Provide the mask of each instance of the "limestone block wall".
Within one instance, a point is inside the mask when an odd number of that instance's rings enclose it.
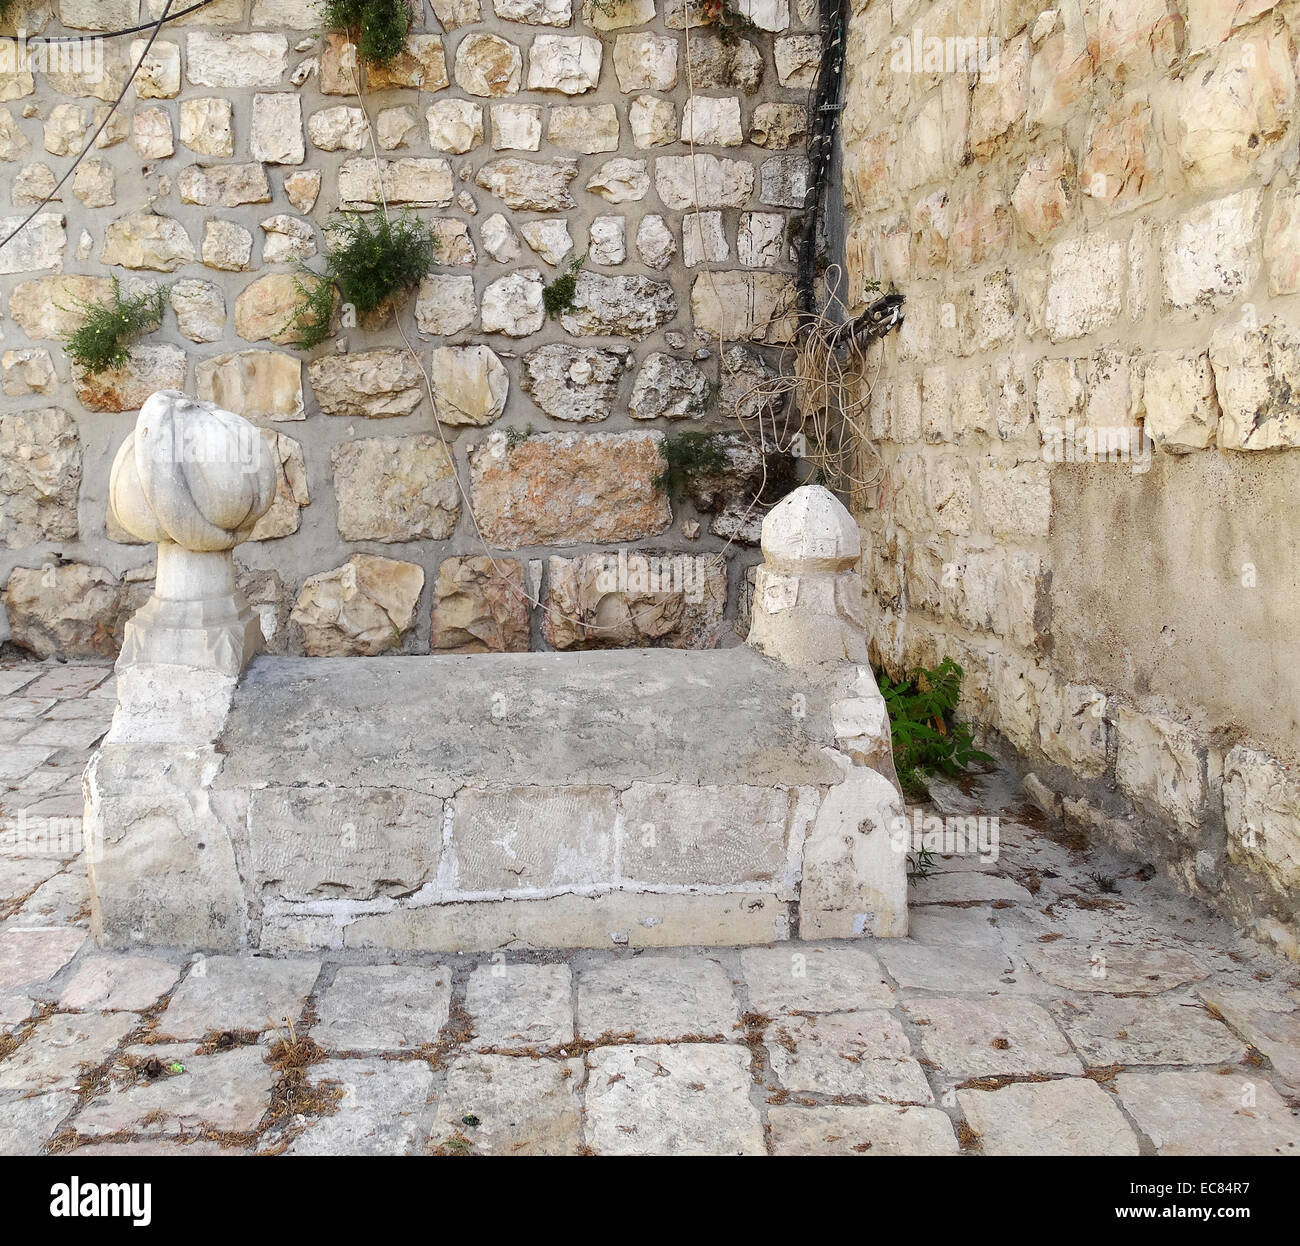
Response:
[[[322,34],[314,0],[216,0],[162,30],[134,84],[72,179],[0,256],[0,585],[4,585],[0,640],[42,656],[113,655],[125,620],[150,592],[151,551],[105,523],[108,466],[150,391],[177,387],[240,412],[261,425],[280,462],[278,500],[240,554],[243,581],[275,652],[327,655],[638,645],[709,646],[734,637],[762,513],[747,509],[762,468],[733,411],[789,329],[790,229],[805,197],[805,97],[819,60],[814,7],[805,0],[743,0],[733,9],[683,6],[681,0],[415,0],[407,54],[385,71],[360,69],[345,37]],[[39,40],[120,30],[161,14],[163,0],[19,0],[0,46],[0,236],[42,200],[91,136],[145,45],[140,34],[85,44],[75,65]],[[432,224],[438,260],[396,325],[341,321],[332,340],[308,354],[291,345],[296,263],[320,269],[325,227],[341,209],[376,211],[381,199]],[[61,349],[84,300],[105,297],[112,279],[168,286],[166,317],[119,371],[79,376]],[[670,498],[659,483],[662,440],[689,426],[725,433],[729,470],[693,497]],[[573,308],[548,319],[541,291],[582,259]]]
[[[966,668],[966,710],[1017,750],[1044,804],[1080,829],[1135,851],[1294,956],[1300,899],[1300,773],[1295,769],[1300,698],[1300,576],[1294,546],[1300,431],[1294,379],[1300,366],[1296,74],[1300,5],[1291,0],[1085,0],[1081,3],[873,0],[853,6],[843,136],[849,284],[859,305],[873,279],[907,294],[906,324],[870,358],[870,437],[883,459],[879,487],[858,497],[876,658],[894,672],[950,654]]]

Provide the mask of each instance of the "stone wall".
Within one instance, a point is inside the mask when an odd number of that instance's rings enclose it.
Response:
[[[0,253],[3,414],[0,418],[0,639],[42,656],[112,655],[126,618],[149,595],[152,551],[105,524],[108,469],[144,398],[156,388],[183,388],[259,422],[281,463],[278,500],[241,553],[242,581],[275,651],[317,655],[732,643],[761,514],[744,515],[758,459],[737,429],[735,398],[789,324],[772,320],[790,294],[788,229],[804,198],[805,91],[818,64],[814,11],[806,0],[742,0],[753,21],[730,43],[713,32],[714,16],[670,0],[441,0],[418,2],[407,54],[386,71],[358,71],[345,38],[321,35],[315,0],[220,0],[164,29],[124,102],[58,199]],[[416,359],[395,325],[341,326],[338,336],[308,355],[290,345],[297,261],[320,269],[324,227],[341,207],[373,211],[381,198],[430,222],[438,239],[437,263],[402,316]],[[103,68],[20,61],[14,40],[0,41],[0,230],[6,232],[49,191],[102,119],[145,43],[132,36],[102,42]],[[126,368],[80,377],[61,350],[83,300],[104,297],[115,274],[129,290],[151,281],[169,286],[163,326],[140,342]],[[162,0],[49,0],[20,7],[7,32],[46,37],[122,29],[162,12]],[[658,484],[662,440],[685,427],[710,427],[730,437],[732,471],[690,500],[670,499]],[[573,309],[554,321],[544,314],[541,289],[585,256]],[[661,569],[679,590],[646,596]],[[628,570],[612,591],[601,571]],[[599,550],[633,551],[607,566]],[[657,553],[686,555],[661,568]]]
[[[1086,0],[1053,8],[1028,0],[868,0],[853,7],[842,131],[850,293],[861,307],[874,279],[906,293],[906,324],[870,357],[870,438],[884,459],[880,485],[858,497],[877,659],[894,672],[950,654],[966,668],[966,712],[1016,751],[1043,806],[1078,830],[1138,853],[1260,935],[1296,955],[1300,890],[1300,775],[1295,768],[1300,689],[1300,579],[1292,532],[1300,470],[1300,426],[1294,384],[1300,365],[1300,201],[1297,197],[1296,63],[1300,5],[1291,0]]]

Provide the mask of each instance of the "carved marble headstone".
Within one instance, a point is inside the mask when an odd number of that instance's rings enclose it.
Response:
[[[238,676],[263,643],[259,620],[236,585],[232,549],[247,537],[275,499],[275,467],[258,428],[242,417],[168,389],[153,394],[142,407],[134,432],[119,449],[110,475],[109,506],[121,526],[140,539],[157,543],[157,577],[153,598],[127,623],[119,665],[152,663],[173,664]]]

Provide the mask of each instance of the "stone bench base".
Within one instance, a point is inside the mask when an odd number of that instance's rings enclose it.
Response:
[[[503,947],[543,948],[765,943],[790,937],[898,936],[906,932],[906,857],[889,840],[901,808],[889,762],[888,729],[871,674],[844,663],[815,678],[741,646],[727,651],[622,650],[587,653],[337,659],[257,658],[238,681],[211,673],[177,691],[166,667],[126,666],[119,672],[119,706],[113,729],[87,773],[88,816],[103,838],[91,861],[94,933],[107,946],[141,943],[274,951],[334,947],[483,951]]]

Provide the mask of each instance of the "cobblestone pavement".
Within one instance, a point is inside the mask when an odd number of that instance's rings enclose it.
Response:
[[[395,964],[338,952],[310,958],[203,957],[163,948],[104,955],[89,940],[83,863],[74,855],[38,851],[42,829],[80,814],[79,772],[112,713],[112,671],[104,665],[0,665],[0,826],[23,834],[0,855],[0,1153],[465,1153],[1300,1154],[1300,973],[1120,858],[1089,851],[1044,827],[1003,775],[981,779],[968,797],[949,787],[935,793],[942,811],[1000,816],[997,862],[952,855],[914,887],[909,939],[729,949],[405,957]]]

